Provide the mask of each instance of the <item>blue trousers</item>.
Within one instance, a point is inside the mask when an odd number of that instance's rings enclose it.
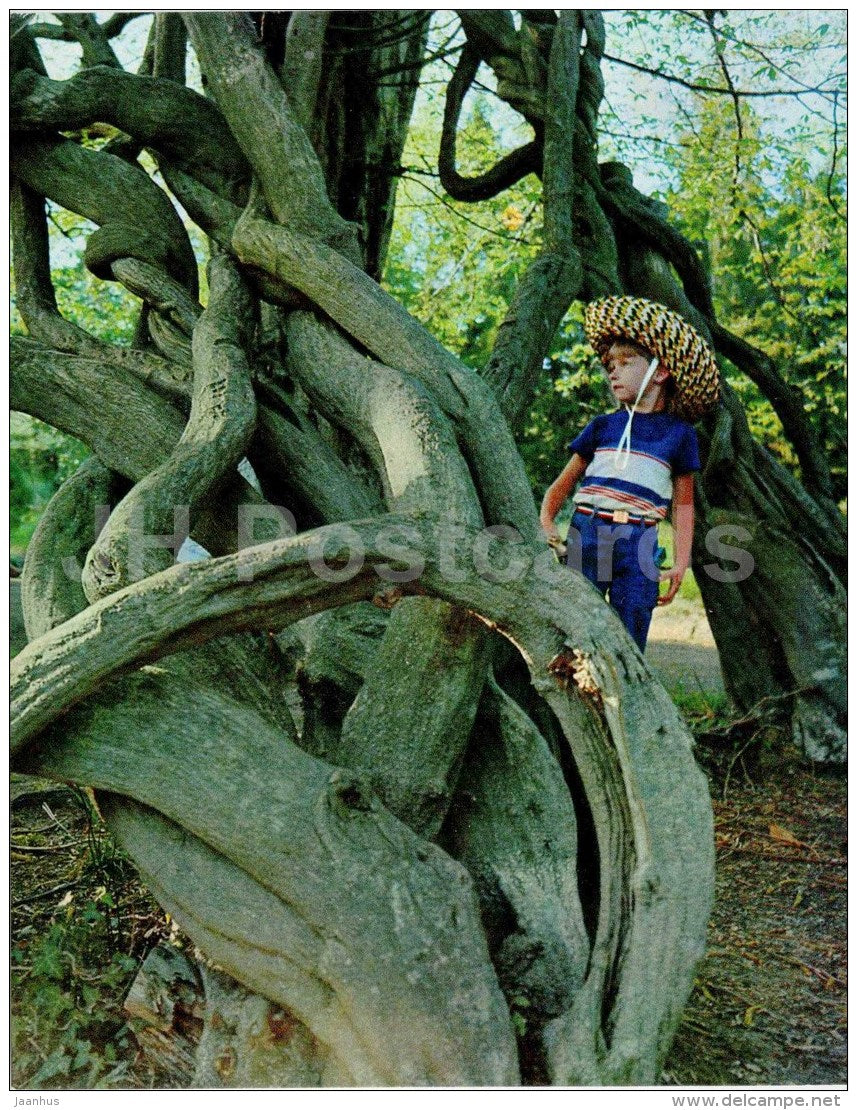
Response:
[[[640,524],[612,524],[592,515],[575,512],[568,534],[566,563],[583,574],[611,604],[641,651],[645,649],[652,613],[657,603],[659,588],[659,571],[665,552],[658,544],[657,527]]]

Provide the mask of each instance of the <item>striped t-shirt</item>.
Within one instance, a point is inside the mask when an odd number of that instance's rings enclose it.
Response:
[[[604,509],[624,509],[634,514],[662,518],[666,517],[672,498],[674,477],[692,472],[700,467],[697,438],[693,426],[668,412],[636,413],[632,424],[630,452],[625,469],[617,465],[618,446],[628,421],[628,413],[625,409],[597,416],[569,445],[569,452],[580,454],[588,463],[584,476],[573,498],[575,504],[581,503]]]

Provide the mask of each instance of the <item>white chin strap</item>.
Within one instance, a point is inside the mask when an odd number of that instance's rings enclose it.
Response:
[[[623,470],[627,468],[631,449],[631,431],[633,419],[637,407],[659,364],[659,360],[656,356],[650,363],[639,388],[635,401],[629,410],[629,417],[617,448],[616,463],[617,468]]]

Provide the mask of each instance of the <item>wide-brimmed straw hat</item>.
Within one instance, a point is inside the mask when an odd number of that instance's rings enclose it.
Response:
[[[657,302],[629,296],[615,296],[589,303],[585,308],[584,325],[588,340],[605,365],[608,349],[618,339],[632,340],[658,358],[660,363],[669,370],[675,386],[667,401],[667,409],[689,422],[698,420],[717,403],[719,396],[719,372],[711,348],[692,326],[676,312]]]

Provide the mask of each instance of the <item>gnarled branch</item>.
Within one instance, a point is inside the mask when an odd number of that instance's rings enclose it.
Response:
[[[466,177],[458,173],[456,166],[457,129],[464,98],[476,75],[481,58],[472,48],[465,45],[447,88],[438,161],[440,181],[447,193],[455,200],[474,202],[489,199],[515,184],[529,173],[540,174],[542,162],[542,141],[534,140],[505,155],[490,169],[474,177]]]
[[[152,147],[208,187],[239,204],[244,203],[251,170],[216,104],[173,80],[135,75],[105,65],[89,68],[64,81],[51,80],[28,69],[15,75],[10,91],[12,127],[23,132],[80,130],[96,122],[114,125],[143,146]]]
[[[102,357],[92,358],[59,352],[27,339],[13,336],[10,342],[11,408],[31,414],[83,441],[111,469],[137,483],[164,463],[185,429],[185,418],[179,409],[154,391],[122,359],[108,360],[112,352],[122,353],[120,348],[109,348]],[[227,507],[203,514],[193,536],[209,551],[219,553],[234,549],[236,523],[232,519],[239,505],[255,506],[261,499],[254,489],[236,474],[222,494]]]
[[[27,137],[15,143],[11,158],[12,172],[34,191],[101,225],[88,239],[86,259],[88,267],[98,276],[111,278],[110,264],[115,258],[132,257],[163,266],[195,296],[197,292],[196,260],[186,231],[176,210],[166,195],[141,168],[105,152],[86,149],[71,140]]]
[[[83,587],[90,601],[171,564],[175,552],[151,541],[162,533],[180,528],[173,515],[181,508],[187,515],[185,525],[189,532],[206,500],[243,456],[255,426],[255,403],[244,346],[249,332],[251,308],[247,290],[229,258],[219,255],[209,264],[210,302],[193,330],[194,384],[190,418],[167,462],[147,475],[118,505],[90,553],[84,570]]]
[[[261,184],[268,207],[278,221],[316,235],[336,245],[343,252],[358,258],[352,227],[341,218],[330,203],[319,161],[285,94],[282,85],[254,41],[251,25],[243,13],[202,12],[184,14],[186,26],[211,92]]]
[[[505,417],[514,428],[525,413],[557,327],[580,288],[583,272],[581,256],[574,243],[576,174],[574,146],[568,140],[574,133],[582,26],[577,12],[563,11],[553,32],[545,110],[544,156],[545,240],[543,250],[519,283],[512,306],[501,326],[491,356],[483,374],[500,398]]]
[[[396,606],[363,684],[344,721],[341,737],[328,754],[334,763],[364,771],[388,808],[423,836],[436,833],[446,812],[488,665],[482,628],[445,604],[430,599],[408,599]],[[433,512],[441,504],[451,519],[481,525],[481,511],[466,464],[459,451],[450,424],[421,385],[403,373],[361,356],[331,327],[318,323],[310,314],[293,313],[288,322],[289,369],[325,417],[348,429],[375,463],[383,483],[389,508],[399,512]],[[392,534],[391,541],[407,544],[407,535]],[[403,674],[402,657],[406,655],[409,663]],[[426,686],[425,674],[432,674],[431,687]],[[391,566],[391,582],[400,576]]]
[[[323,57],[325,37],[330,13],[326,11],[295,10],[291,14],[286,28],[284,58],[280,71],[280,78],[298,122],[310,134],[323,68]]]
[[[521,709],[491,679],[483,691],[474,732],[440,842],[473,874],[490,947],[506,997],[517,1000],[529,1028],[569,1010],[585,976],[591,946],[584,924],[578,888],[577,818],[561,770],[536,727]]]
[[[84,330],[62,317],[57,306],[50,270],[49,243],[46,223],[45,200],[22,182],[13,180],[10,189],[10,217],[15,285],[16,306],[31,336],[63,350],[93,350],[98,348],[99,342]]]
[[[28,640],[33,640],[74,616],[88,605],[81,583],[81,574],[86,554],[94,542],[122,486],[117,475],[108,470],[96,457],[90,457],[58,490],[45,509],[27,549],[21,580],[23,613]]]
[[[12,409],[30,414],[86,443],[110,469],[136,481],[160,464],[169,446],[179,440],[185,421],[181,411],[121,364],[121,360],[110,361],[104,356],[77,355],[55,350],[34,340],[13,336],[10,340],[10,402]],[[169,365],[158,359],[156,365]]]
[[[491,389],[481,378],[458,361],[395,300],[362,271],[333,250],[296,232],[243,215],[234,229],[233,246],[239,258],[299,289],[385,365],[406,371],[422,383],[459,431],[459,440],[470,465],[488,522],[511,524],[528,540],[538,534],[537,518],[521,460]]]
[[[147,810],[108,799],[107,811],[159,899],[212,958],[251,987],[294,1011],[333,1056],[332,1076],[357,1085],[515,1084],[518,1064],[508,1014],[491,966],[465,869],[389,815],[359,780],[307,755],[272,728],[264,718],[213,690],[149,670],[128,678],[69,716],[38,758],[26,762],[31,773],[81,782],[134,800]]]
[[[802,394],[782,377],[774,362],[762,351],[712,320],[712,336],[716,349],[732,362],[753,381],[768,400],[782,423],[784,432],[798,455],[804,484],[813,491],[823,506],[826,501],[831,508],[829,525],[838,531],[844,532],[844,522],[841,514],[832,502],[833,492],[829,465],[821,445],[804,409]]]
[[[101,601],[22,651],[13,663],[13,750],[22,751],[56,718],[114,674],[150,659],[231,631],[265,623],[277,626],[338,603],[370,598],[379,586],[375,568],[387,560],[383,535],[392,522],[415,529],[426,565],[417,587],[469,609],[520,647],[535,686],[554,710],[580,770],[598,834],[601,869],[601,906],[587,976],[570,1011],[554,1020],[550,1049],[554,1082],[653,1082],[689,991],[693,967],[702,950],[712,884],[711,814],[706,785],[693,760],[689,737],[666,693],[655,683],[612,612],[597,597],[547,553],[530,551],[513,582],[497,583],[471,572],[451,583],[436,553],[435,522],[391,517],[384,520],[327,529],[204,563],[174,567]],[[146,740],[164,719],[159,697],[157,720],[134,732],[143,746],[145,802],[165,806],[157,791],[176,789],[186,808],[187,788],[169,772],[152,777],[152,760],[166,755],[164,742]],[[210,843],[256,874],[270,849],[267,841],[245,854],[242,835],[225,827],[221,812]],[[352,576],[333,585],[317,577],[311,563],[326,546],[329,567],[345,568],[356,545],[364,557]],[[258,792],[242,780],[250,765],[243,755],[229,784],[239,792],[242,822],[247,820],[243,799]],[[123,742],[115,769],[127,779],[135,763]],[[96,743],[86,769],[87,777],[105,766]],[[608,1016],[601,1014],[608,980],[614,983]],[[268,745],[263,743],[266,781],[257,789],[262,798],[267,792]],[[479,534],[463,530],[471,552]],[[112,788],[133,793],[125,783],[112,782]],[[218,728],[205,733],[217,744]],[[184,815],[191,831],[203,831]],[[404,593],[418,584],[402,583]]]
[[[77,41],[82,49],[82,58],[84,66],[106,65],[121,68],[118,59],[109,42],[109,37],[105,32],[105,27],[96,20],[94,15],[90,13],[60,12],[57,17],[72,41]]]

